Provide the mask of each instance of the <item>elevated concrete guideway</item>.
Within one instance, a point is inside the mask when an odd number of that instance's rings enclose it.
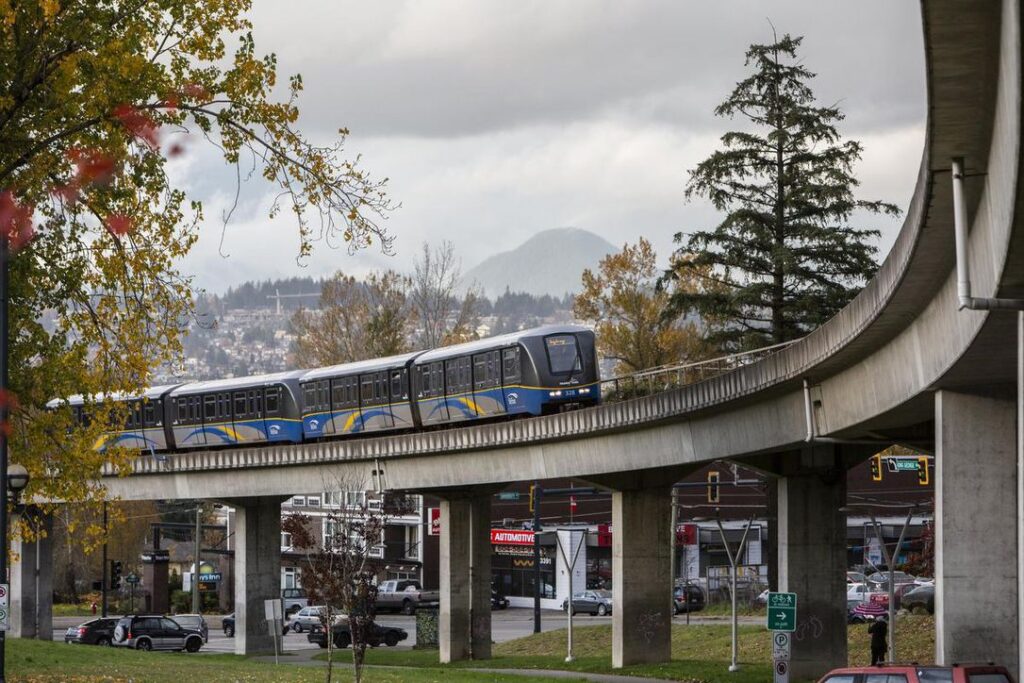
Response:
[[[805,339],[759,362],[702,382],[652,396],[555,416],[425,433],[290,446],[205,451],[136,459],[131,476],[103,478],[112,495],[128,500],[186,498],[247,500],[252,518],[268,516],[267,502],[332,481],[363,481],[380,489],[432,490],[445,499],[452,528],[475,529],[489,503],[481,492],[514,481],[567,477],[588,479],[615,490],[614,528],[642,529],[657,536],[663,506],[656,501],[689,468],[717,458],[741,459],[779,475],[780,587],[799,591],[802,617],[824,635],[794,644],[793,676],[813,677],[845,661],[845,593],[840,582],[846,529],[840,512],[847,467],[870,451],[864,443],[928,442],[938,453],[939,534],[949,573],[970,567],[971,539],[988,527],[986,515],[963,515],[979,490],[1008,491],[996,479],[1007,470],[987,467],[966,487],[941,476],[948,462],[951,476],[968,476],[967,459],[985,457],[968,435],[980,432],[956,421],[992,415],[1003,436],[986,446],[999,450],[1006,439],[1006,413],[1012,410],[1016,355],[1014,315],[959,309],[955,265],[951,159],[964,157],[969,259],[976,296],[1024,297],[1024,230],[1021,225],[1021,21],[1018,0],[924,0],[922,7],[928,92],[927,134],[916,189],[898,239],[877,275],[849,306]],[[620,593],[616,597],[614,664],[665,658],[669,638],[655,593],[628,587],[663,582],[660,556],[628,561],[642,550],[625,538],[617,545]],[[446,657],[483,656],[489,622],[481,616],[480,576],[490,575],[487,554],[458,549],[446,562],[448,619],[440,637]],[[1017,669],[1016,621],[984,631],[971,630],[970,590],[946,591],[940,570],[937,608],[941,630],[937,659],[997,659]],[[1003,604],[1018,591],[1016,570],[1000,579]],[[1013,450],[1012,439],[997,455],[1004,464]],[[965,586],[964,576],[949,574],[949,585]],[[1016,509],[993,504],[989,516]],[[1004,540],[1016,549],[1014,534]]]

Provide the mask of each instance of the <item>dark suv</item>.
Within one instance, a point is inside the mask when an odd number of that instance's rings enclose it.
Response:
[[[706,597],[702,588],[693,584],[687,584],[683,586],[678,586],[674,589],[673,598],[673,608],[676,615],[685,612],[694,612],[704,609],[706,602]]]
[[[68,643],[91,644],[105,646],[111,644],[113,633],[119,618],[97,618],[69,628],[65,633],[64,641]]]
[[[202,647],[204,640],[200,631],[183,627],[172,619],[161,615],[134,615],[121,618],[114,629],[113,642],[115,646],[128,647],[141,650],[170,650],[196,652]]]

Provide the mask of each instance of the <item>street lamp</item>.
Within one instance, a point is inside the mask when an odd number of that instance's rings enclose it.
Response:
[[[16,508],[21,493],[27,485],[30,477],[25,467],[19,464],[13,464],[2,470],[13,504]],[[9,584],[7,561],[9,541],[9,516],[6,512],[6,501],[5,499],[2,517],[3,521],[2,528],[3,537],[0,546],[0,552],[2,556],[0,560],[0,580]],[[0,683],[6,680],[4,667],[5,653],[5,632],[0,630]],[[3,253],[7,240],[2,240],[3,244],[0,244],[0,263],[5,260]],[[6,442],[0,444],[0,450],[6,451]],[[7,461],[5,456],[2,461]]]
[[[919,504],[892,504],[864,502],[860,503],[851,503],[839,509],[843,513],[856,512],[857,508],[866,509],[882,551],[888,570],[888,654],[890,662],[896,662],[895,634],[896,630],[895,613],[895,603],[894,564],[902,547],[906,532],[912,519],[914,513],[920,509]],[[882,529],[877,520],[874,508],[880,508],[907,509],[907,515],[900,532],[896,546],[895,553],[890,553],[883,536]]]
[[[726,551],[730,566],[731,620],[731,663],[728,670],[733,673],[741,668],[738,662],[738,626],[737,603],[737,566],[743,553],[749,531],[754,519],[754,513],[748,518],[739,546],[734,555],[728,542],[720,517],[714,518],[720,532],[723,545]],[[704,518],[694,518],[694,522],[711,520]]]

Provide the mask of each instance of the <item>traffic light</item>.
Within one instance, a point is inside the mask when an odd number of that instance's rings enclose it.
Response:
[[[929,465],[929,459],[925,456],[918,456],[918,484],[924,486],[928,486],[930,482]]]
[[[719,503],[720,497],[719,487],[720,475],[719,471],[709,471],[707,474],[707,503]]]
[[[117,560],[110,560],[110,587],[113,591],[119,589],[121,585],[122,571],[122,562]]]
[[[536,485],[530,485],[529,490],[529,512],[535,512],[535,495]]]
[[[881,456],[876,454],[870,458],[870,468],[872,481],[882,481],[883,475]]]

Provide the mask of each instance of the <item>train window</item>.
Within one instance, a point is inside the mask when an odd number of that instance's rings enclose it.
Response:
[[[429,366],[420,366],[416,368],[416,374],[418,381],[418,397],[421,398],[429,397],[431,394],[431,385],[430,380],[431,376]]]
[[[504,349],[502,352],[502,358],[503,380],[506,385],[519,382],[521,378],[520,351],[518,347]]]
[[[234,415],[235,419],[245,418],[247,413],[246,406],[246,398],[244,392],[238,392],[234,394]]]
[[[314,408],[313,394],[314,390],[312,384],[303,384],[302,387],[303,412],[311,412]]]
[[[373,380],[372,376],[361,376],[361,404],[368,405],[372,403],[373,395]]]
[[[405,394],[403,384],[403,371],[393,371],[391,374],[391,389],[390,393],[392,398],[397,398],[401,397]]]
[[[319,380],[317,384],[318,390],[318,410],[327,411],[330,409],[330,380]]]
[[[499,360],[499,351],[494,351],[476,355],[473,358],[473,380],[474,388],[478,390],[492,388],[500,385]]]
[[[570,374],[581,370],[581,363],[575,336],[570,334],[554,335],[544,338],[551,374]]]
[[[223,420],[231,420],[230,399],[230,395],[227,393],[221,393],[217,395],[218,407],[218,417]]]
[[[212,421],[216,419],[216,397],[212,395],[207,395],[203,397],[204,409],[204,420],[208,421]]]
[[[153,426],[155,422],[155,411],[153,403],[147,402],[144,407],[143,421],[144,426]]]
[[[266,414],[269,416],[278,416],[280,388],[276,387],[272,387],[265,390],[265,398]]]
[[[331,391],[332,393],[332,409],[337,409],[343,406],[345,399],[345,387],[340,381],[335,381],[332,385]]]
[[[389,399],[389,394],[388,373],[385,371],[376,374],[377,396],[378,403],[383,404],[387,403]]]
[[[201,406],[201,398],[198,396],[193,396],[189,398],[189,417],[191,422],[195,424],[200,424],[202,421]]]
[[[247,403],[250,416],[258,418],[262,417],[262,397],[258,391],[254,390],[247,391]]]
[[[183,397],[176,400],[177,414],[177,422],[185,422],[187,419],[187,399]]]

